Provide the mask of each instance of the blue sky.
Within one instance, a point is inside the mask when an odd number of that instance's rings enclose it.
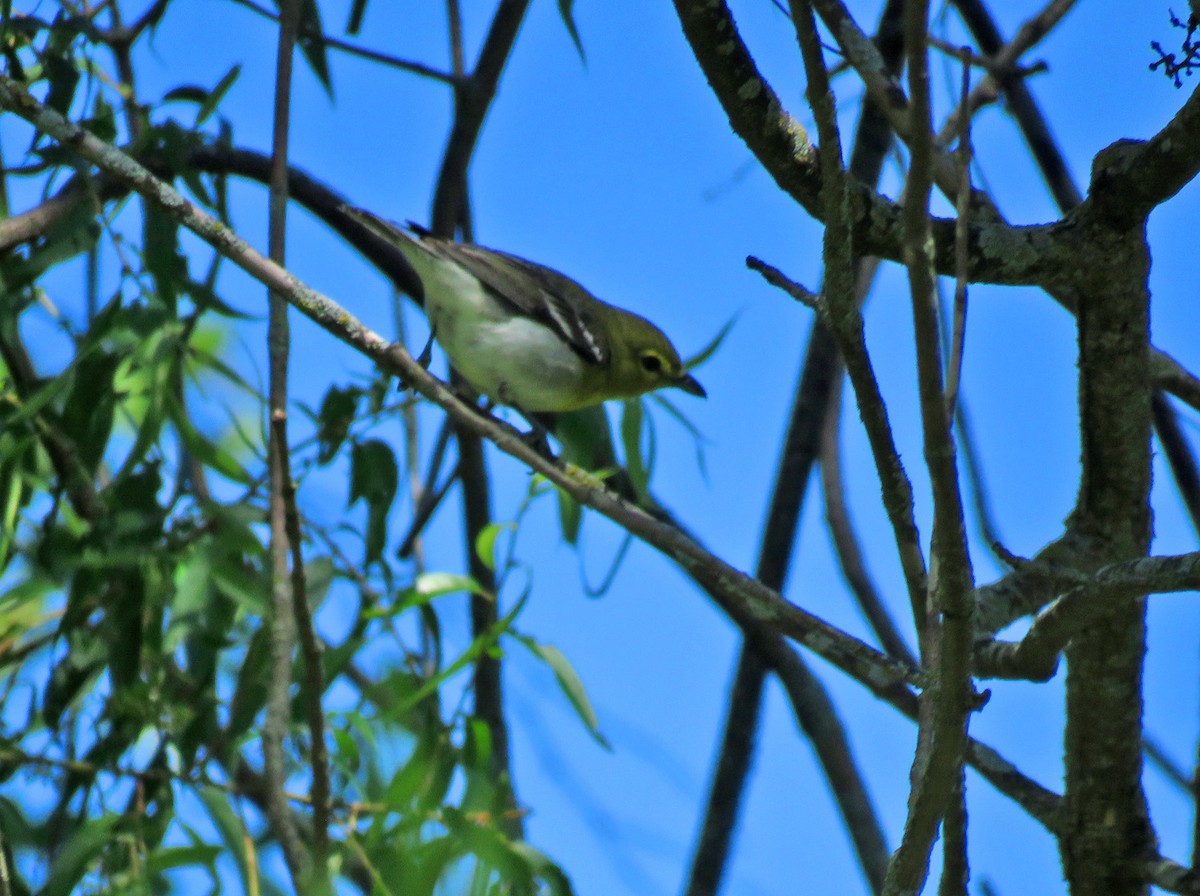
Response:
[[[746,254],[758,255],[813,288],[820,282],[820,229],[755,166],[711,95],[667,3],[576,3],[576,19],[588,58],[581,65],[553,2],[534,2],[483,133],[471,174],[477,241],[557,267],[607,299],[658,321],[685,355],[699,350],[732,317],[737,321],[719,353],[698,374],[710,397],[666,396],[704,434],[703,470],[688,432],[660,411],[655,490],[670,508],[733,565],[752,569],[782,432],[811,316],[743,266]],[[534,588],[520,629],[561,648],[586,682],[613,750],[601,750],[574,720],[546,670],[516,651],[507,674],[517,791],[531,808],[528,837],[565,866],[581,896],[677,892],[702,806],[738,642],[730,626],[679,572],[650,549],[635,543],[608,594],[589,599],[581,581],[598,582],[620,547],[621,533],[589,516],[580,551],[559,543],[554,502],[544,498],[527,517],[518,550]],[[1073,321],[1037,290],[979,288],[972,290],[963,385],[1001,533],[1012,552],[1029,555],[1058,533],[1074,498],[1078,451],[1075,423]],[[424,220],[450,119],[450,96],[442,85],[333,53],[333,102],[303,65],[297,68],[291,159],[355,202],[394,219]],[[1051,64],[1032,84],[1082,188],[1094,153],[1120,137],[1146,138],[1166,123],[1188,94],[1149,70],[1151,41],[1177,42],[1164,6],[1099,1],[1081,4],[1031,56]],[[726,893],[753,894],[865,890],[819,771],[773,684]],[[184,81],[213,86],[234,62],[244,66],[224,108],[239,146],[268,148],[275,39],[270,25],[232,2],[177,3],[137,62],[147,100]],[[1147,725],[1186,767],[1196,750],[1199,665],[1195,595],[1151,598],[1147,695]],[[1200,371],[1194,249],[1200,191],[1194,183],[1151,217],[1155,343]],[[974,881],[992,880],[1001,893],[1058,891],[1056,850],[1041,829],[978,779],[970,779]],[[919,522],[927,521],[906,284],[898,269],[885,267],[867,310],[868,338],[901,450],[916,486]],[[855,684],[813,659],[841,709],[893,846],[902,828],[914,728]],[[1057,790],[1061,769],[1061,681],[1043,686],[997,682],[971,730],[1041,782]],[[289,220],[290,269],[383,333],[392,333],[389,287],[334,236],[300,211]],[[983,177],[1010,222],[1035,224],[1058,216],[1002,107],[981,114],[974,137]],[[845,476],[873,575],[902,620],[905,598],[865,439],[850,406],[843,438]],[[797,603],[866,638],[831,556],[813,483],[786,594]],[[807,126],[802,71],[790,25],[768,0],[732,3],[744,36],[788,109]],[[449,64],[441,3],[376,4],[368,6],[362,44],[447,68]],[[314,405],[331,381],[345,381],[367,367],[307,321],[294,319],[293,396]],[[1186,862],[1191,809],[1151,771],[1146,775],[1164,854]],[[1156,466],[1156,552],[1192,551],[1196,537],[1171,500],[1167,472]],[[491,454],[496,519],[514,518],[529,475],[509,457]],[[461,570],[456,504],[435,525],[427,544],[430,569]],[[250,184],[235,190],[234,221],[244,238],[265,246],[265,193]],[[327,476],[306,483],[299,500],[314,514],[345,506],[345,482]],[[228,270],[226,295],[256,314],[266,305],[262,288]],[[235,351],[243,368],[264,371],[262,341],[254,330]],[[1006,35],[1041,4],[995,4]],[[479,45],[490,3],[466,8],[469,46]],[[860,89],[841,75],[842,120],[849,126]],[[446,612],[449,638],[466,643],[462,613]],[[976,575],[985,582],[998,572],[976,543]],[[6,159],[28,137],[5,121]],[[347,10],[323,3],[328,30],[336,34]],[[77,265],[58,275],[67,314]],[[865,28],[876,18],[875,6],[853,5]],[[934,63],[940,93],[958,77]],[[1196,413],[1183,411],[1184,429],[1196,438]]]

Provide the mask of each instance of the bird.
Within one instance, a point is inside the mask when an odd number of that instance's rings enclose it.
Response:
[[[421,280],[431,337],[441,346],[453,368],[477,391],[526,415],[563,413],[597,405],[609,400],[633,398],[664,387],[676,387],[693,396],[706,397],[706,390],[688,371],[672,343],[659,327],[640,315],[601,300],[571,278],[551,268],[504,252],[436,237],[412,221],[404,228],[363,209],[343,206],[348,215],[402,253]]]

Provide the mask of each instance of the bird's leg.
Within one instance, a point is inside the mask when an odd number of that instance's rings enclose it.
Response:
[[[535,451],[552,462],[557,460],[550,447],[549,438],[551,431],[552,421],[547,419],[546,415],[529,412],[516,408],[530,425],[530,432],[522,434],[521,438]]]
[[[431,327],[429,336],[425,345],[415,360],[427,371],[432,359],[432,348],[436,333],[436,327]]]
[[[550,431],[546,423],[538,413],[527,411],[514,402],[508,392],[507,384],[502,382],[499,386],[498,402],[516,410],[530,424],[530,432],[521,434],[521,439],[530,447],[548,460],[554,461],[555,457],[551,451],[548,438]]]
[[[430,334],[426,343],[421,351],[415,360],[424,370],[428,371],[432,358],[432,347],[435,336],[434,330],[431,326]],[[401,394],[407,391],[410,387],[401,379],[398,386],[398,390]]]

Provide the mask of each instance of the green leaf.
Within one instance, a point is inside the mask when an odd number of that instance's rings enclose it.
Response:
[[[265,577],[258,571],[247,565],[241,557],[235,554],[228,555],[214,554],[210,559],[212,564],[210,570],[211,582],[221,594],[228,598],[252,616],[263,617],[269,614],[267,595],[269,586]]]
[[[475,541],[475,552],[482,563],[489,569],[494,571],[496,569],[495,550],[496,542],[500,534],[505,531],[515,531],[516,527],[512,522],[504,523],[490,523],[481,530]]]
[[[574,892],[568,877],[560,866],[543,853],[524,841],[512,841],[509,848],[524,860],[536,878],[546,884],[551,896],[573,896]]]
[[[476,716],[467,721],[466,736],[463,752],[463,763],[466,768],[477,771],[489,771],[494,758],[493,740],[490,727],[486,721]]]
[[[61,54],[49,48],[43,59],[43,73],[47,78],[49,86],[44,102],[46,106],[68,117],[81,76],[67,53],[67,47],[63,47]]]
[[[553,434],[562,446],[562,456],[565,461],[597,474],[617,467],[617,461],[609,417],[603,406],[595,406],[557,415],[553,427]],[[565,542],[576,545],[583,516],[582,508],[576,500],[561,490],[556,489],[561,527]]]
[[[732,316],[719,330],[713,338],[701,351],[684,362],[685,368],[689,370],[703,365],[718,349],[736,322],[740,313]]]
[[[110,649],[108,663],[114,686],[118,688],[128,687],[137,683],[141,664],[146,618],[146,594],[145,581],[139,570],[123,575],[111,577],[104,590],[105,607],[106,611],[102,639]]]
[[[227,729],[230,740],[235,741],[250,729],[266,702],[266,688],[270,667],[269,637],[266,626],[261,626],[251,637],[241,668],[238,673],[234,694],[230,701],[229,718]]]
[[[328,594],[334,578],[335,570],[332,558],[327,555],[322,555],[308,558],[304,563],[309,606],[314,610],[320,607]]]
[[[440,729],[432,729],[423,733],[410,756],[392,778],[388,785],[382,801],[390,808],[403,813],[414,811],[427,812],[441,805],[446,796],[458,761],[458,755],[445,731]]]
[[[57,726],[62,714],[103,670],[106,663],[105,646],[100,639],[90,634],[86,639],[75,637],[77,633],[73,631],[68,634],[69,649],[59,662],[55,664],[46,687],[41,709],[42,719],[51,730]]]
[[[143,260],[154,281],[157,301],[174,314],[181,285],[187,280],[187,261],[180,249],[178,238],[179,224],[155,205],[143,202]]]
[[[98,352],[83,352],[80,356],[71,379],[72,387],[62,413],[62,425],[66,435],[77,448],[77,455],[85,470],[94,475],[104,454],[113,427],[116,398],[113,381],[120,359],[114,354]]]
[[[494,648],[503,634],[507,632],[523,608],[528,598],[528,593],[524,593],[518,600],[511,611],[493,624],[483,633],[476,637],[463,653],[448,666],[424,681],[422,685],[404,699],[397,708],[392,709],[389,714],[395,717],[402,717],[432,693],[438,691],[442,684],[473,662],[480,656]]]
[[[209,91],[200,85],[186,84],[174,88],[166,92],[163,96],[163,103],[178,102],[200,104],[208,97]]]
[[[483,863],[495,869],[508,885],[505,892],[534,893],[535,868],[528,860],[527,855],[512,849],[513,843],[497,828],[477,823],[463,812],[446,807],[442,814],[451,835],[457,837]]]
[[[403,892],[405,896],[432,896],[436,891],[437,883],[442,876],[465,851],[464,846],[459,837],[447,835],[422,843],[413,856],[415,863],[419,870],[415,880],[408,884]]]
[[[351,733],[341,728],[336,728],[329,731],[335,747],[331,753],[332,763],[335,771],[345,772],[349,777],[353,777],[361,770],[361,757],[357,742]]]
[[[317,415],[318,464],[327,465],[335,456],[348,435],[351,424],[357,415],[359,402],[365,391],[359,386],[338,387],[333,385],[326,392]]]
[[[660,395],[651,395],[652,400],[674,418],[688,433],[692,437],[695,448],[697,465],[702,474],[707,477],[706,465],[704,451],[706,440],[703,433],[681,412],[669,401]]]
[[[227,451],[215,442],[202,435],[194,426],[174,396],[167,396],[167,405],[170,417],[184,444],[196,460],[234,482],[248,486],[255,484],[255,478]]]
[[[119,816],[111,814],[88,820],[72,833],[60,850],[44,886],[40,892],[40,896],[69,896],[91,867],[98,862],[105,848],[111,841]]]
[[[217,831],[225,850],[235,858],[241,877],[242,891],[248,893],[256,892],[258,888],[256,869],[258,861],[251,861],[253,857],[247,854],[247,849],[253,849],[252,842],[237,812],[231,803],[232,799],[228,794],[214,787],[201,786],[195,789]]]
[[[210,287],[204,283],[189,279],[180,286],[192,299],[198,308],[205,311],[211,311],[222,316],[239,320],[253,320],[257,319],[256,315],[249,314],[241,311],[226,302]],[[194,187],[192,191],[204,198]]]
[[[565,543],[572,545],[577,545],[583,517],[583,507],[573,497],[560,490],[556,490],[560,527]]]
[[[642,434],[645,420],[644,409],[640,398],[626,400],[622,403],[621,436],[624,451],[626,471],[639,503],[647,499],[652,458],[644,458],[642,452]]]
[[[93,106],[93,113],[91,117],[80,122],[83,127],[103,141],[107,143],[115,142],[118,135],[115,112],[112,106],[107,102],[102,94],[97,94]]]
[[[413,599],[409,606],[424,604],[439,596],[459,592],[478,594],[484,593],[482,587],[471,577],[457,574],[441,572],[419,574],[412,587]]]
[[[418,574],[412,585],[399,592],[394,602],[389,606],[373,608],[366,612],[367,618],[390,618],[414,608],[424,607],[437,598],[448,594],[461,593],[486,595],[487,593],[477,581],[471,577],[458,574],[442,572]]]
[[[79,203],[60,219],[54,221],[47,229],[42,238],[25,257],[17,253],[8,253],[3,260],[4,281],[10,296],[14,296],[19,288],[33,284],[44,272],[57,265],[70,260],[90,250],[96,245],[100,232],[100,225],[90,203]]]
[[[146,860],[146,869],[149,874],[158,874],[172,869],[197,865],[202,865],[211,869],[222,853],[222,847],[198,843],[188,846],[166,847],[152,851]]]
[[[574,0],[558,0],[559,13],[576,49],[579,54],[581,61],[586,65],[586,57],[579,33],[573,17],[573,12]]]
[[[197,128],[202,124],[213,114],[224,97],[235,82],[241,71],[241,64],[234,64],[226,73],[203,101],[197,114],[195,125]]]
[[[8,588],[0,597],[0,642],[15,645],[20,643],[21,639],[55,619],[59,615],[47,598],[57,592],[57,581],[38,572],[33,572],[30,576]],[[0,653],[0,670],[10,662],[20,662],[20,652],[9,649]]]
[[[382,558],[387,536],[387,517],[399,484],[398,466],[392,448],[378,439],[353,443],[351,455],[350,490],[348,505],[362,498],[368,505],[365,560],[367,564]]]
[[[315,0],[301,0],[298,39],[298,44],[314,73],[325,88],[328,95],[332,98],[333,92],[326,51],[326,40],[318,6]]]
[[[611,749],[611,745],[599,730],[599,721],[582,681],[567,659],[558,648],[552,645],[540,643],[531,637],[513,632],[512,636],[549,667],[554,674],[560,688],[593,738],[606,749]]]

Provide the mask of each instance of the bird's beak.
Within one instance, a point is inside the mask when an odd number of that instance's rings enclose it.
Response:
[[[675,381],[674,385],[689,394],[703,398],[707,397],[706,389],[690,374],[685,373],[679,379]]]

